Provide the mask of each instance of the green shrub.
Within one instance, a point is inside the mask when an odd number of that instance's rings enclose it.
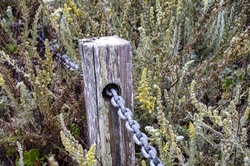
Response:
[[[91,1],[87,0],[53,0],[17,1],[3,1],[0,5],[1,19],[0,32],[0,146],[1,163],[8,165],[20,156],[14,151],[17,141],[21,142],[25,152],[30,153],[35,150],[39,151],[37,158],[42,158],[50,154],[59,164],[76,165],[76,160],[68,157],[68,153],[61,141],[60,135],[63,131],[57,117],[60,113],[64,113],[65,132],[69,127],[74,137],[70,137],[72,143],[77,142],[83,149],[87,149],[86,142],[86,128],[83,91],[83,83],[80,70],[72,72],[63,66],[54,57],[55,53],[66,54],[80,65],[79,53],[77,39],[110,35],[118,35],[130,41],[133,48],[133,77],[135,96],[135,115],[140,122],[142,130],[145,130],[150,137],[150,142],[157,147],[160,157],[166,165],[249,165],[249,100],[250,76],[249,72],[250,52],[250,29],[249,25],[250,15],[250,5],[248,1],[216,0],[171,0],[167,1],[159,0],[118,1],[108,0]],[[44,35],[46,39],[44,44],[38,40],[38,36]],[[138,165],[142,159],[138,152]],[[39,160],[40,163],[46,163],[46,160]],[[143,77],[141,79],[137,77],[140,73]],[[143,160],[142,165],[149,164]],[[53,43],[53,51],[50,50]],[[25,153],[23,157],[25,163]]]

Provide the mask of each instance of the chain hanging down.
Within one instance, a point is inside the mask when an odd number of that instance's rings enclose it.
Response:
[[[135,120],[133,119],[133,115],[132,111],[124,106],[125,102],[123,98],[116,93],[118,92],[114,89],[112,88],[106,90],[106,94],[110,96],[114,96],[111,98],[111,102],[114,107],[118,108],[118,114],[120,118],[126,121],[126,123],[125,125],[127,129],[130,133],[133,133],[133,139],[136,144],[142,146],[141,151],[144,157],[150,160],[150,166],[164,166],[163,162],[157,157],[157,153],[156,149],[152,146],[148,144],[148,138],[145,134],[140,131],[140,127],[139,123]]]

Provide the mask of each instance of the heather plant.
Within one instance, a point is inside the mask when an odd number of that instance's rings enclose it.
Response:
[[[87,38],[111,35],[117,35],[130,41],[133,49],[133,65],[135,101],[135,118],[139,120],[142,130],[149,135],[150,143],[157,147],[159,156],[166,165],[249,165],[249,113],[250,57],[249,53],[250,43],[250,5],[248,1],[216,0],[140,0],[136,1],[126,0],[117,1],[109,0],[37,0],[33,1],[19,0],[11,0],[0,3],[0,111],[0,152],[2,165],[10,165],[19,157],[18,165],[24,165],[25,160],[23,152],[29,152],[33,149],[38,150],[39,156],[48,159],[39,162],[46,164],[55,165],[74,165],[82,163],[91,165],[94,161],[94,149],[86,146],[86,129],[82,79],[80,70],[71,72],[56,55],[65,55],[80,65],[79,53],[77,39]],[[141,158],[137,152],[137,164],[147,165],[148,161]],[[65,119],[58,120],[62,112]],[[89,154],[84,150],[90,148]]]
[[[64,122],[62,112],[59,117],[60,118],[60,122],[62,129],[62,130],[60,133],[62,141],[62,143],[66,149],[72,157],[76,161],[79,166],[86,166],[86,165],[90,166],[94,164],[96,162],[94,158],[95,156],[95,145],[93,145],[87,153],[85,149],[85,151],[84,152],[82,147],[66,127]]]
[[[250,143],[243,142],[243,138],[249,124],[248,120],[248,115],[247,95],[249,91],[249,78],[246,74],[246,69],[249,62],[249,51],[246,47],[250,41],[248,35],[249,23],[245,20],[249,20],[249,9],[245,9],[250,3],[223,1],[218,2],[212,1],[170,1],[166,2],[160,1],[145,1],[144,6],[144,12],[139,30],[141,38],[141,42],[137,50],[138,55],[136,60],[141,68],[136,68],[138,73],[143,69],[141,81],[137,88],[139,105],[143,108],[145,104],[150,102],[149,95],[145,96],[144,93],[151,92],[151,98],[156,97],[154,110],[150,110],[153,125],[145,128],[151,135],[151,140],[159,147],[160,157],[167,165],[247,165],[249,152],[248,147]],[[151,70],[150,74],[146,80],[144,74],[144,70]],[[141,91],[142,87],[148,86],[145,90]],[[198,90],[194,89],[195,84]],[[158,121],[154,122],[155,117]],[[200,101],[196,99],[199,97]]]
[[[26,163],[26,158],[21,155],[22,147],[25,152],[35,148],[41,156],[49,155],[51,152],[59,163],[67,162],[70,165],[74,164],[73,160],[67,157],[68,155],[60,141],[60,132],[61,130],[59,122],[56,117],[61,112],[65,112],[67,121],[67,125],[74,124],[83,131],[84,122],[83,102],[83,98],[81,97],[82,89],[81,79],[79,71],[72,72],[65,68],[60,66],[60,60],[56,61],[55,56],[55,52],[64,52],[63,49],[72,48],[64,53],[70,54],[72,58],[76,60],[76,52],[73,48],[73,38],[67,34],[59,38],[55,36],[56,30],[56,24],[52,24],[50,20],[49,10],[42,2],[36,1],[32,3],[25,1],[20,1],[21,8],[19,10],[17,5],[13,8],[9,6],[6,10],[7,17],[1,17],[1,30],[6,32],[5,44],[1,45],[0,59],[1,77],[1,114],[0,118],[1,138],[1,154],[3,162],[8,165],[9,161],[15,161],[16,155],[12,149],[15,149],[15,142],[18,141],[18,146],[20,155],[19,164]],[[83,132],[77,135],[77,139],[81,140],[81,144],[86,139]],[[62,41],[62,45],[58,41],[58,49],[54,45],[51,41],[55,38]],[[64,31],[64,27],[68,28],[68,21],[62,23],[60,28]],[[16,19],[14,11],[20,10],[20,17]],[[12,26],[16,26],[15,29],[11,29]],[[82,117],[78,119],[73,119],[76,117]],[[47,34],[47,30],[52,31]],[[44,148],[49,150],[41,150]],[[38,161],[41,163],[46,161]]]

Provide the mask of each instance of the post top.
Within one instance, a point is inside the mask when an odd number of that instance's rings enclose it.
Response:
[[[113,36],[109,36],[101,37],[97,37],[86,39],[80,39],[79,42],[80,45],[85,44],[83,45],[87,44],[91,44],[100,46],[115,45],[113,46],[118,45],[124,45],[129,44],[129,41],[123,39],[118,37],[117,35]]]

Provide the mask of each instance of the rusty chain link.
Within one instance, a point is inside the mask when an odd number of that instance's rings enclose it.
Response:
[[[118,95],[116,90],[112,88],[113,89],[108,89],[106,90],[106,94],[112,97],[111,100],[112,105],[117,108],[118,108],[118,114],[120,118],[126,121],[125,126],[130,133],[133,133],[133,139],[136,144],[142,146],[141,151],[144,157],[150,160],[150,166],[164,166],[163,162],[157,157],[157,153],[156,149],[152,146],[148,144],[148,137],[144,133],[140,131],[140,127],[139,123],[135,120],[133,119],[133,115],[132,111],[124,106],[125,102],[123,98],[122,97]]]

